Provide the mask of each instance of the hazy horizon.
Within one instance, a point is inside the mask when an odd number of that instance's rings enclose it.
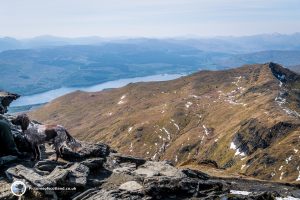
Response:
[[[126,1],[114,0],[108,2],[99,0],[60,0],[44,1],[32,0],[20,1],[14,0],[8,1],[0,0],[1,5],[0,10],[0,24],[1,28],[0,33],[1,37],[7,36],[22,39],[46,35],[71,38],[96,36],[105,38],[124,37],[134,38],[139,37],[155,38],[190,37],[243,36],[278,33],[285,34],[292,34],[300,31],[300,2],[296,0],[289,0],[285,1],[275,0],[264,1],[252,0],[216,0],[204,1],[192,0],[188,1],[180,0],[167,0],[163,1],[153,0],[130,0]]]
[[[89,38],[110,39],[112,40],[117,39],[205,39],[226,38],[241,38],[245,37],[264,36],[272,35],[275,36],[289,36],[296,35],[300,34],[300,32],[286,33],[275,32],[271,33],[262,33],[258,34],[240,35],[213,35],[209,36],[193,35],[189,35],[167,36],[160,36],[162,37],[156,36],[121,36],[123,35],[110,37],[109,36],[93,35],[71,36],[52,35],[48,34],[40,35],[36,35],[29,37],[16,37],[8,35],[0,35],[0,39],[3,38],[12,38],[18,40],[28,40],[40,38],[50,38],[71,39]]]

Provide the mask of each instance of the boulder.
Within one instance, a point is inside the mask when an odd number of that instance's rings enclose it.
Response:
[[[6,170],[6,174],[9,180],[13,181],[13,178],[24,179],[28,182],[35,187],[51,187],[60,185],[61,186],[70,186],[81,187],[85,186],[87,181],[87,177],[89,173],[88,167],[80,163],[76,163],[70,166],[58,166],[49,174],[44,176],[38,173],[33,169],[31,169],[22,165],[18,165],[10,168]]]
[[[67,164],[65,163],[59,162],[51,160],[41,160],[43,161],[39,161],[35,164],[34,168],[35,168],[42,171],[52,172],[57,166],[61,166]]]
[[[132,191],[130,192],[137,191],[141,191],[143,188],[143,186],[137,182],[135,181],[129,181],[125,183],[124,183],[121,185],[120,185],[119,189],[121,190]]]
[[[170,198],[175,196],[179,199],[183,198],[198,197],[204,197],[209,195],[211,196],[215,194],[219,194],[224,193],[222,184],[217,182],[199,180],[197,179],[186,178],[172,177],[165,176],[163,177],[154,177],[146,178],[144,182],[145,194],[149,196],[153,197],[157,199],[166,198]]]
[[[187,176],[180,170],[179,169],[168,164],[164,161],[160,162],[148,161],[147,162],[134,171],[133,172],[134,174],[139,175],[146,177],[161,176],[176,177],[180,178],[185,177]]]
[[[20,179],[24,179],[28,181],[31,184],[36,187],[40,187],[55,186],[58,177],[61,177],[61,173],[59,176],[45,176],[47,177],[42,176],[37,173],[32,169],[26,167],[22,165],[17,165],[17,166],[7,169],[5,173],[8,179],[12,181],[14,177],[15,178]]]
[[[116,166],[113,170],[113,173],[117,173],[130,174],[135,170],[136,170],[136,164],[134,163],[121,163],[117,168]]]
[[[186,168],[188,169],[182,169],[181,172],[182,172],[187,176],[191,178],[198,178],[202,180],[207,180],[211,177],[209,175],[200,171],[190,169]]]
[[[103,167],[103,165],[105,161],[105,159],[103,158],[91,158],[84,160],[80,163],[86,166],[91,170],[95,170]]]
[[[13,101],[20,97],[20,95],[16,94],[3,91],[0,91],[0,114],[3,114],[7,112],[7,108],[10,104]]]
[[[109,155],[110,151],[110,147],[108,145],[101,143],[93,144],[82,142],[80,142],[82,146],[78,152],[75,152],[70,149],[67,147],[63,147],[62,150],[62,155],[65,160],[73,161],[76,160],[82,160],[87,158],[96,157],[105,158]]]
[[[90,172],[88,167],[84,165],[79,163],[76,163],[69,168],[67,168],[68,173],[69,172],[66,179],[63,184],[71,187],[83,187],[86,185],[87,181],[87,176],[89,175],[89,171]]]
[[[137,167],[144,164],[145,162],[146,164],[146,160],[145,159],[131,156],[118,154],[119,153],[115,153],[110,155],[111,158],[117,162],[115,163],[135,163]]]

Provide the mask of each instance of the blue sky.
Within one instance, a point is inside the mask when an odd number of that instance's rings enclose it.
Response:
[[[296,32],[300,32],[300,0],[105,0],[0,0],[0,36],[9,36],[21,38],[31,37],[41,35],[51,35],[71,37],[90,36],[116,37],[121,36],[137,37],[135,36],[154,37],[198,36],[235,35],[249,35],[267,33],[282,33],[287,34]]]

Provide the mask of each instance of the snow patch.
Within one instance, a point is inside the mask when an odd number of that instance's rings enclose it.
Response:
[[[196,95],[189,95],[189,96],[197,99],[201,97],[198,96]]]
[[[288,165],[289,161],[293,160],[292,159],[292,155],[287,158],[285,159],[287,160],[285,160]]]
[[[200,144],[202,144],[205,137],[203,134],[201,140]]]
[[[152,158],[152,160],[155,160],[157,155],[157,153],[155,153]]]
[[[171,140],[171,138],[170,134],[166,128],[165,127],[161,128],[167,133],[168,139],[169,140]]]
[[[194,103],[190,102],[187,102],[185,105],[186,108],[188,108]]]
[[[121,96],[120,101],[119,100],[118,105],[124,104],[125,103],[124,99],[126,98],[126,95],[122,95],[124,96]]]
[[[271,177],[275,176],[277,174],[275,172],[271,172]]]
[[[287,108],[283,108],[284,111],[289,115],[300,117],[300,114],[297,112],[293,110]]]
[[[176,130],[180,130],[180,128],[178,124],[174,123],[174,126],[178,129]]]
[[[231,141],[230,148],[231,149],[236,150],[236,146],[233,141],[232,143]]]
[[[230,189],[230,193],[233,194],[238,195],[242,195],[246,196],[251,194],[251,192],[245,191],[231,190]]]
[[[120,99],[122,100],[126,98],[126,95],[123,95]]]
[[[176,127],[179,132],[180,128],[178,124],[176,124],[174,119],[171,119],[171,123],[172,121],[175,127]]]
[[[297,169],[299,174],[296,180],[296,181],[300,181],[300,170],[298,165]]]
[[[280,179],[281,181],[283,177],[283,176],[285,173],[286,172],[281,172]]]
[[[292,116],[300,118],[300,114],[294,110],[292,110],[286,107],[284,107],[284,103],[285,105],[287,101],[284,97],[285,97],[285,90],[287,90],[283,88],[283,83],[280,81],[279,83],[279,87],[282,89],[284,89],[278,93],[280,94],[275,98],[275,101],[284,112],[286,112],[286,114]],[[279,80],[282,80],[282,79],[278,77]],[[286,77],[282,78],[284,79]],[[282,77],[279,75],[277,76],[279,76]],[[281,75],[283,76],[285,75]]]
[[[236,150],[235,155],[235,156],[239,155],[240,156],[246,156],[246,154],[239,149],[238,149],[234,143],[235,142],[231,142],[230,147],[230,149]]]
[[[237,149],[235,155],[236,157],[236,155],[245,156],[245,153],[240,151],[240,149]]]
[[[285,197],[277,197],[274,199],[279,200],[299,200],[299,198],[291,197],[292,196],[289,196]]]
[[[119,105],[126,103],[122,100],[121,99],[118,103],[118,105]]]
[[[203,129],[205,130],[205,134],[208,135],[209,135],[209,132],[205,125],[203,125]]]
[[[106,115],[110,116],[114,113],[110,112]]]

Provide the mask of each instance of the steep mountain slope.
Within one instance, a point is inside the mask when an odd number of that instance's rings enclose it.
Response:
[[[170,160],[175,164],[179,166],[203,167],[209,165],[222,170],[225,174],[238,173],[267,180],[288,181],[300,181],[300,149],[299,145],[300,137],[300,76],[291,71],[273,63],[259,65],[248,65],[240,68],[224,71],[204,71],[172,81],[163,82],[130,84],[123,88],[94,93],[76,92],[62,97],[31,113],[31,118],[48,123],[57,123],[65,125],[78,138],[91,141],[101,141],[109,143],[112,147],[123,153],[130,154],[156,160]]]

